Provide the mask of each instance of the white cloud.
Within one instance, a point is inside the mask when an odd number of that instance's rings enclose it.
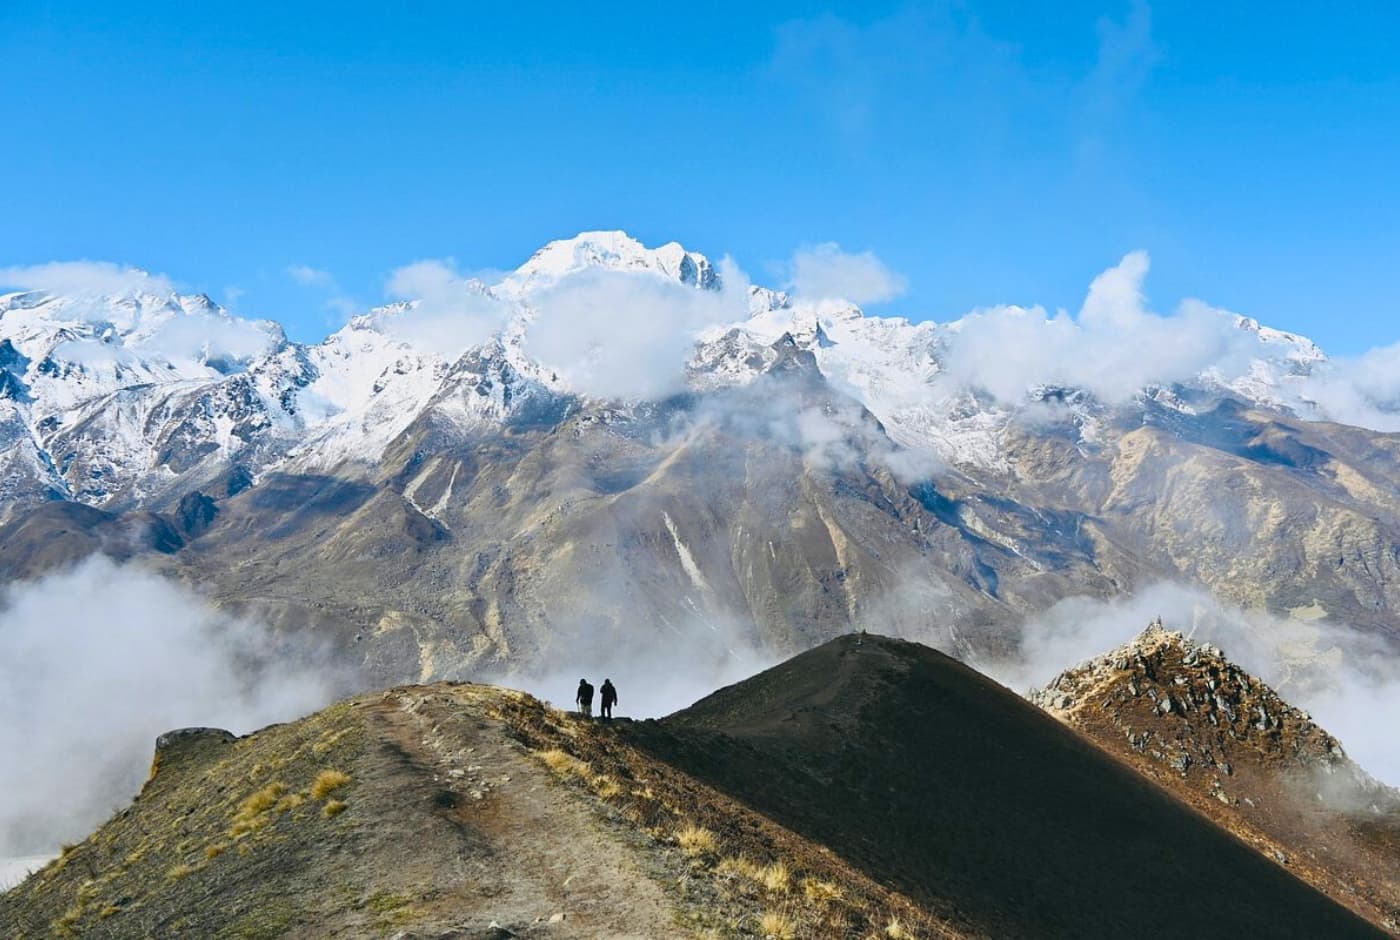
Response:
[[[1257,337],[1237,328],[1233,316],[1198,303],[1183,304],[1174,316],[1161,316],[1148,310],[1142,286],[1150,265],[1147,252],[1133,252],[1093,281],[1077,319],[1062,311],[1052,316],[1039,307],[1002,306],[976,312],[951,325],[944,383],[980,388],[1008,404],[1022,401],[1029,386],[1041,385],[1084,388],[1105,402],[1122,403],[1146,386],[1189,380],[1210,369],[1228,378],[1243,374],[1251,357],[1261,352]]]
[[[720,263],[721,291],[693,288],[651,272],[586,269],[567,276],[532,299],[538,313],[526,336],[526,350],[546,366],[558,371],[577,392],[600,398],[627,399],[659,397],[682,388],[683,366],[693,352],[696,337],[707,328],[747,318],[748,280],[728,257]]]
[[[271,350],[283,337],[280,327],[266,321],[258,322],[212,312],[198,312],[165,319],[153,329],[141,333],[125,344],[136,350],[154,352],[168,359],[190,358],[244,362]]]
[[[829,242],[796,251],[790,263],[789,288],[800,297],[813,300],[828,299],[846,300],[859,305],[883,302],[902,295],[907,288],[907,278],[889,268],[872,252],[851,253],[843,251],[837,243]]]
[[[296,282],[305,286],[312,286],[333,288],[336,282],[334,276],[328,271],[305,265],[290,265],[285,272]]]
[[[412,308],[382,319],[383,327],[395,337],[425,351],[456,357],[471,347],[483,343],[505,324],[511,310],[507,305],[490,294],[482,282],[459,274],[451,258],[421,260],[393,270],[386,284],[386,295],[391,299],[412,302]]]
[[[8,588],[0,616],[0,754],[0,857],[55,851],[60,842],[79,838],[136,793],[149,765],[156,736],[173,728],[206,725],[243,733],[274,721],[292,718],[325,704],[331,695],[325,677],[309,667],[293,667],[261,627],[221,615],[179,585],[148,572],[96,557],[65,573]]]
[[[28,290],[41,290],[56,294],[84,296],[119,296],[137,292],[164,295],[176,292],[173,283],[163,275],[154,275],[136,268],[110,262],[83,261],[51,262],[37,265],[0,267],[0,287]]]
[[[1312,374],[1297,383],[1297,403],[1306,415],[1313,408],[1319,416],[1335,421],[1385,432],[1400,432],[1400,342],[1392,345],[1373,349],[1358,357],[1334,359],[1314,367]]]

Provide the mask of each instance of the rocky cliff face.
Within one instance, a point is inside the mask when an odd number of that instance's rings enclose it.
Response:
[[[1385,928],[1400,931],[1400,794],[1372,780],[1348,758],[1337,740],[1263,682],[1231,663],[1216,646],[1195,643],[1155,624],[1125,646],[1067,671],[1030,699],[1137,768],[1286,867]]]

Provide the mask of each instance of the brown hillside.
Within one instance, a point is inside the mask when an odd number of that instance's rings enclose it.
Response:
[[[1381,926],[1400,933],[1400,795],[1369,778],[1345,755],[1339,742],[1262,682],[1226,659],[1218,648],[1193,642],[1155,624],[1127,645],[1062,674],[1032,699],[1325,893]]]
[[[1000,938],[1104,937],[1379,937],[1379,931],[1256,852],[1002,686],[932,649],[874,636],[846,636],[724,690],[669,718],[628,729],[639,745],[834,852],[943,917]]]
[[[105,938],[398,938],[402,940],[504,940],[508,938],[774,938],[869,937],[894,926],[922,938],[980,936],[944,925],[818,846],[620,741],[612,728],[547,708],[525,694],[476,685],[443,684],[398,689],[341,703],[304,720],[239,737],[198,728],[162,737],[152,778],[131,806],[0,900],[0,935],[9,940],[89,936]]]

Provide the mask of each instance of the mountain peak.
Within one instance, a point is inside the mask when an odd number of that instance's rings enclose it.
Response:
[[[520,282],[522,286],[532,286],[538,282],[551,282],[573,273],[592,268],[619,271],[649,271],[689,285],[704,288],[716,288],[719,283],[718,275],[708,258],[701,254],[688,251],[675,240],[651,249],[622,230],[583,232],[571,238],[552,241],[539,250],[507,279]]]

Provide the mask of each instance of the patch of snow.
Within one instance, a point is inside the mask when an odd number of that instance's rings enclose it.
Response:
[[[709,586],[689,549],[680,538],[678,530],[670,515],[663,511],[662,515],[665,525],[673,540],[673,543],[679,557],[682,567],[696,588],[702,591],[709,591]]]

